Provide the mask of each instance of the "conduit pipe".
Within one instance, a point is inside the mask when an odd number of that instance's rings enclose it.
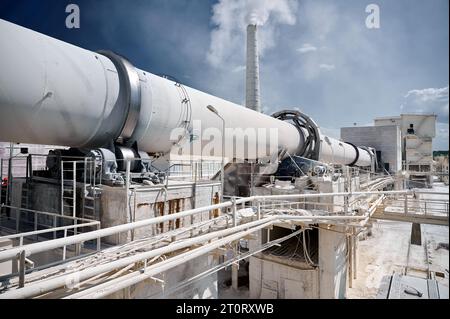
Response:
[[[0,295],[0,299],[16,299],[32,297],[61,287],[67,284],[67,278],[75,279],[78,281],[83,281],[91,277],[119,268],[125,267],[132,263],[138,262],[142,260],[169,253],[211,240],[253,227],[264,225],[263,228],[271,225],[273,221],[277,219],[276,217],[270,217],[252,222],[229,229],[218,231],[178,242],[146,252],[127,257],[102,265],[98,265],[94,268],[87,269],[77,272],[73,272],[64,276],[61,276],[40,282],[35,283],[31,283],[22,288],[10,291]]]
[[[93,269],[87,269],[76,273],[77,279],[81,281],[97,275],[103,273],[119,268],[124,267],[130,264],[159,255],[171,252],[222,236],[225,236],[242,230],[246,230],[235,235],[237,238],[241,238],[243,233],[251,232],[256,229],[249,230],[250,227],[260,228],[264,228],[287,219],[298,220],[310,220],[314,219],[321,220],[332,220],[367,219],[367,215],[361,216],[300,216],[283,215],[279,216],[273,216],[245,224],[237,226],[233,228],[219,231],[181,241],[176,243],[140,254],[124,258],[104,265],[100,265]],[[0,295],[0,299],[9,298],[25,298],[37,295],[55,289],[64,285],[67,277],[74,274],[68,274],[65,276],[54,278],[44,282],[31,284],[23,288],[18,289]],[[387,194],[410,193],[410,191],[387,191],[383,192],[368,192],[374,194]],[[353,193],[334,193],[335,196],[339,195],[362,194],[369,194],[361,192]],[[263,196],[255,196],[246,199],[253,199],[268,198]],[[269,197],[283,197],[291,195],[277,195]],[[297,196],[312,195],[318,195],[316,194],[303,194]],[[211,205],[214,206],[224,205],[227,203],[223,203],[218,205]],[[98,234],[93,237],[98,237]]]
[[[171,287],[167,290],[165,289],[162,294],[156,294],[156,297],[161,298],[165,295],[166,296],[187,286],[196,281],[209,276],[232,264],[248,258],[271,247],[276,245],[280,246],[280,242],[281,243],[304,232],[307,228],[303,228],[288,235],[271,241],[264,244],[253,250],[228,260],[227,261],[212,268],[206,270],[190,278],[185,280],[176,286]],[[155,293],[149,297],[155,297]]]
[[[295,220],[338,220],[363,219],[365,216],[299,216],[281,215],[279,216],[271,216],[266,218],[227,229],[188,239],[146,252],[117,260],[103,265],[99,265],[92,269],[86,269],[76,273],[76,280],[82,281],[94,276],[111,271],[115,269],[125,267],[133,263],[160,255],[165,254],[203,242],[237,232],[237,238],[243,238],[249,231],[240,231],[252,227],[260,229],[265,228],[280,222],[284,219]],[[25,298],[43,293],[63,286],[67,283],[66,278],[74,275],[71,273],[66,275],[48,280],[41,283],[30,284],[23,288],[20,288],[0,295],[0,299],[19,298]],[[254,229],[252,232],[258,229]]]
[[[111,227],[63,238],[17,247],[0,252],[0,262],[15,258],[19,253],[25,250],[27,258],[31,254],[91,240],[124,232],[138,228],[169,221],[216,209],[226,208],[232,206],[232,202],[229,201],[218,204],[202,207],[168,215],[153,218],[126,224]],[[261,200],[314,198],[332,196],[342,196],[387,194],[391,195],[396,194],[413,194],[414,191],[404,191],[352,192],[330,193],[306,194],[276,195],[264,196],[254,196],[236,199],[236,204],[240,204],[250,202]],[[447,193],[438,193],[441,194],[449,194]]]
[[[161,216],[144,220],[126,224],[119,225],[90,232],[85,233],[63,238],[25,245],[21,247],[17,247],[3,251],[0,251],[0,261],[8,260],[16,257],[17,254],[24,250],[26,251],[26,256],[48,250],[91,240],[124,232],[138,228],[173,220],[218,208],[223,208],[231,206],[231,202],[223,202],[225,203],[216,204],[209,207],[203,207],[185,211],[169,215]]]
[[[68,299],[85,298],[90,299],[94,298],[96,299],[101,298],[149,278],[157,274],[168,270],[179,265],[203,255],[228,243],[233,242],[256,231],[270,226],[272,223],[270,222],[237,234],[229,236],[211,243],[205,245],[159,263],[148,267],[143,273],[140,271],[136,271],[126,278],[118,278],[113,281],[109,281],[105,283],[74,294],[63,299]]]

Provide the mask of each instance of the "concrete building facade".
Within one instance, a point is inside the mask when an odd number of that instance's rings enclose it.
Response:
[[[400,127],[394,124],[383,123],[386,125],[375,126],[355,127],[347,127],[341,128],[341,139],[347,142],[349,142],[355,145],[364,145],[374,147],[377,151],[381,151],[382,160],[387,171],[394,174],[402,169],[402,155],[401,132]]]

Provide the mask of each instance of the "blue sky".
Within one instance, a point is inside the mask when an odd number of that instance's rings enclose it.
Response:
[[[311,116],[328,134],[339,137],[339,127],[370,124],[378,116],[398,115],[402,112],[433,112],[438,115],[437,136],[434,142],[434,149],[448,149],[449,23],[449,0],[349,0],[345,1],[317,0],[258,0],[257,5],[240,0],[209,1],[205,0],[106,1],[2,0],[0,4],[0,17],[51,36],[91,50],[108,49],[122,54],[138,67],[156,74],[167,74],[175,77],[185,84],[241,104],[244,100],[245,28],[250,10],[256,10],[263,24],[259,28],[261,51],[261,87],[263,108],[267,114],[282,109],[298,107]],[[67,29],[65,25],[65,6],[70,3],[78,3],[81,13],[81,29]],[[380,7],[380,29],[368,29],[365,24],[366,15],[365,8],[372,2]]]

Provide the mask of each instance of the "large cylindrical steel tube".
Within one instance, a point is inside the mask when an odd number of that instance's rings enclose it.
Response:
[[[280,150],[285,150],[290,154],[298,154],[308,136],[291,124],[191,88],[136,68],[123,58],[115,54],[106,52],[94,53],[0,19],[0,136],[1,141],[59,145],[82,148],[99,148],[116,141],[128,146],[136,142],[140,151],[151,153],[168,153],[177,141],[174,132],[181,128],[188,132],[187,144],[191,143],[197,134],[201,138],[215,130],[221,134],[225,124],[225,156],[231,159],[251,159],[267,157]],[[319,160],[331,163],[364,166],[370,165],[370,156],[349,144],[323,136]],[[204,154],[203,147],[191,149],[191,154],[222,156],[220,141],[212,153]],[[207,109],[211,105],[217,114]]]
[[[338,164],[361,166],[361,167],[370,166],[372,161],[371,155],[365,150],[348,143],[329,137],[322,135],[321,138],[320,152],[319,161],[330,163],[340,163]]]
[[[119,94],[119,83],[116,69],[111,61],[103,56],[60,41],[2,20],[0,22],[0,140],[6,141],[81,147],[99,146],[119,135],[126,110],[115,104]]]
[[[294,154],[301,144],[301,136],[292,125],[208,94],[178,84],[169,80],[135,68],[131,70],[116,55],[91,52],[0,19],[0,41],[2,48],[0,55],[0,139],[6,141],[61,145],[75,147],[100,147],[124,135],[128,143],[137,142],[140,150],[152,153],[164,153],[169,151],[174,144],[173,135],[174,130],[183,126],[192,127],[196,120],[201,126],[199,135],[207,129],[216,128],[221,134],[222,120],[206,108],[211,104],[224,119],[226,128],[246,130],[277,129],[277,146]],[[257,140],[254,134],[234,135],[235,145],[245,145],[246,153],[228,146],[226,156],[232,159],[249,153],[258,158],[269,148],[263,150],[270,138]],[[139,93],[133,94],[137,90],[123,82],[137,78],[139,83]],[[138,117],[129,115],[139,99]],[[217,147],[211,155],[221,156],[221,147]]]
[[[199,130],[193,135],[203,135],[204,144],[209,142],[208,132],[212,133],[216,132],[221,134],[223,123],[220,117],[207,109],[207,105],[212,105],[225,122],[226,132],[226,156],[230,158],[243,158],[245,152],[254,156],[245,156],[250,159],[264,157],[265,151],[269,150],[270,136],[270,129],[275,129],[277,138],[277,149],[286,149],[294,154],[298,149],[302,141],[301,136],[293,125],[276,119],[222,99],[185,86],[183,87],[174,82],[147,72],[138,70],[142,77],[141,84],[141,92],[142,102],[140,122],[133,138],[144,151],[155,153],[169,150],[174,143],[174,138],[169,138],[176,128],[182,127],[184,122],[189,122],[193,128]],[[221,141],[219,140],[213,154],[221,156]],[[260,130],[265,132],[267,138],[257,138]],[[182,103],[185,98],[188,102]]]

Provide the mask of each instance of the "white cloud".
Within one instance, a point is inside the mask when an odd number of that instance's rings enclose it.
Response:
[[[442,88],[435,88],[417,89],[411,90],[404,96],[405,102],[400,107],[403,112],[426,113],[433,113],[437,115],[437,121],[443,123],[448,123],[449,119],[449,86]]]
[[[321,64],[320,63],[319,68],[324,70],[327,71],[331,71],[335,69],[335,65],[333,64]]]
[[[211,38],[210,47],[206,57],[209,64],[215,67],[222,67],[226,68],[230,65],[242,59],[245,46],[245,38],[246,26],[250,23],[255,23],[261,26],[258,30],[259,52],[262,56],[266,49],[274,46],[275,40],[275,33],[277,26],[281,24],[294,25],[296,22],[296,13],[299,3],[295,0],[221,0],[213,6],[213,15],[211,19],[212,23],[216,26],[211,33]]]
[[[298,52],[302,54],[316,51],[318,50],[317,47],[314,46],[308,43],[304,43],[302,47],[297,49]]]

